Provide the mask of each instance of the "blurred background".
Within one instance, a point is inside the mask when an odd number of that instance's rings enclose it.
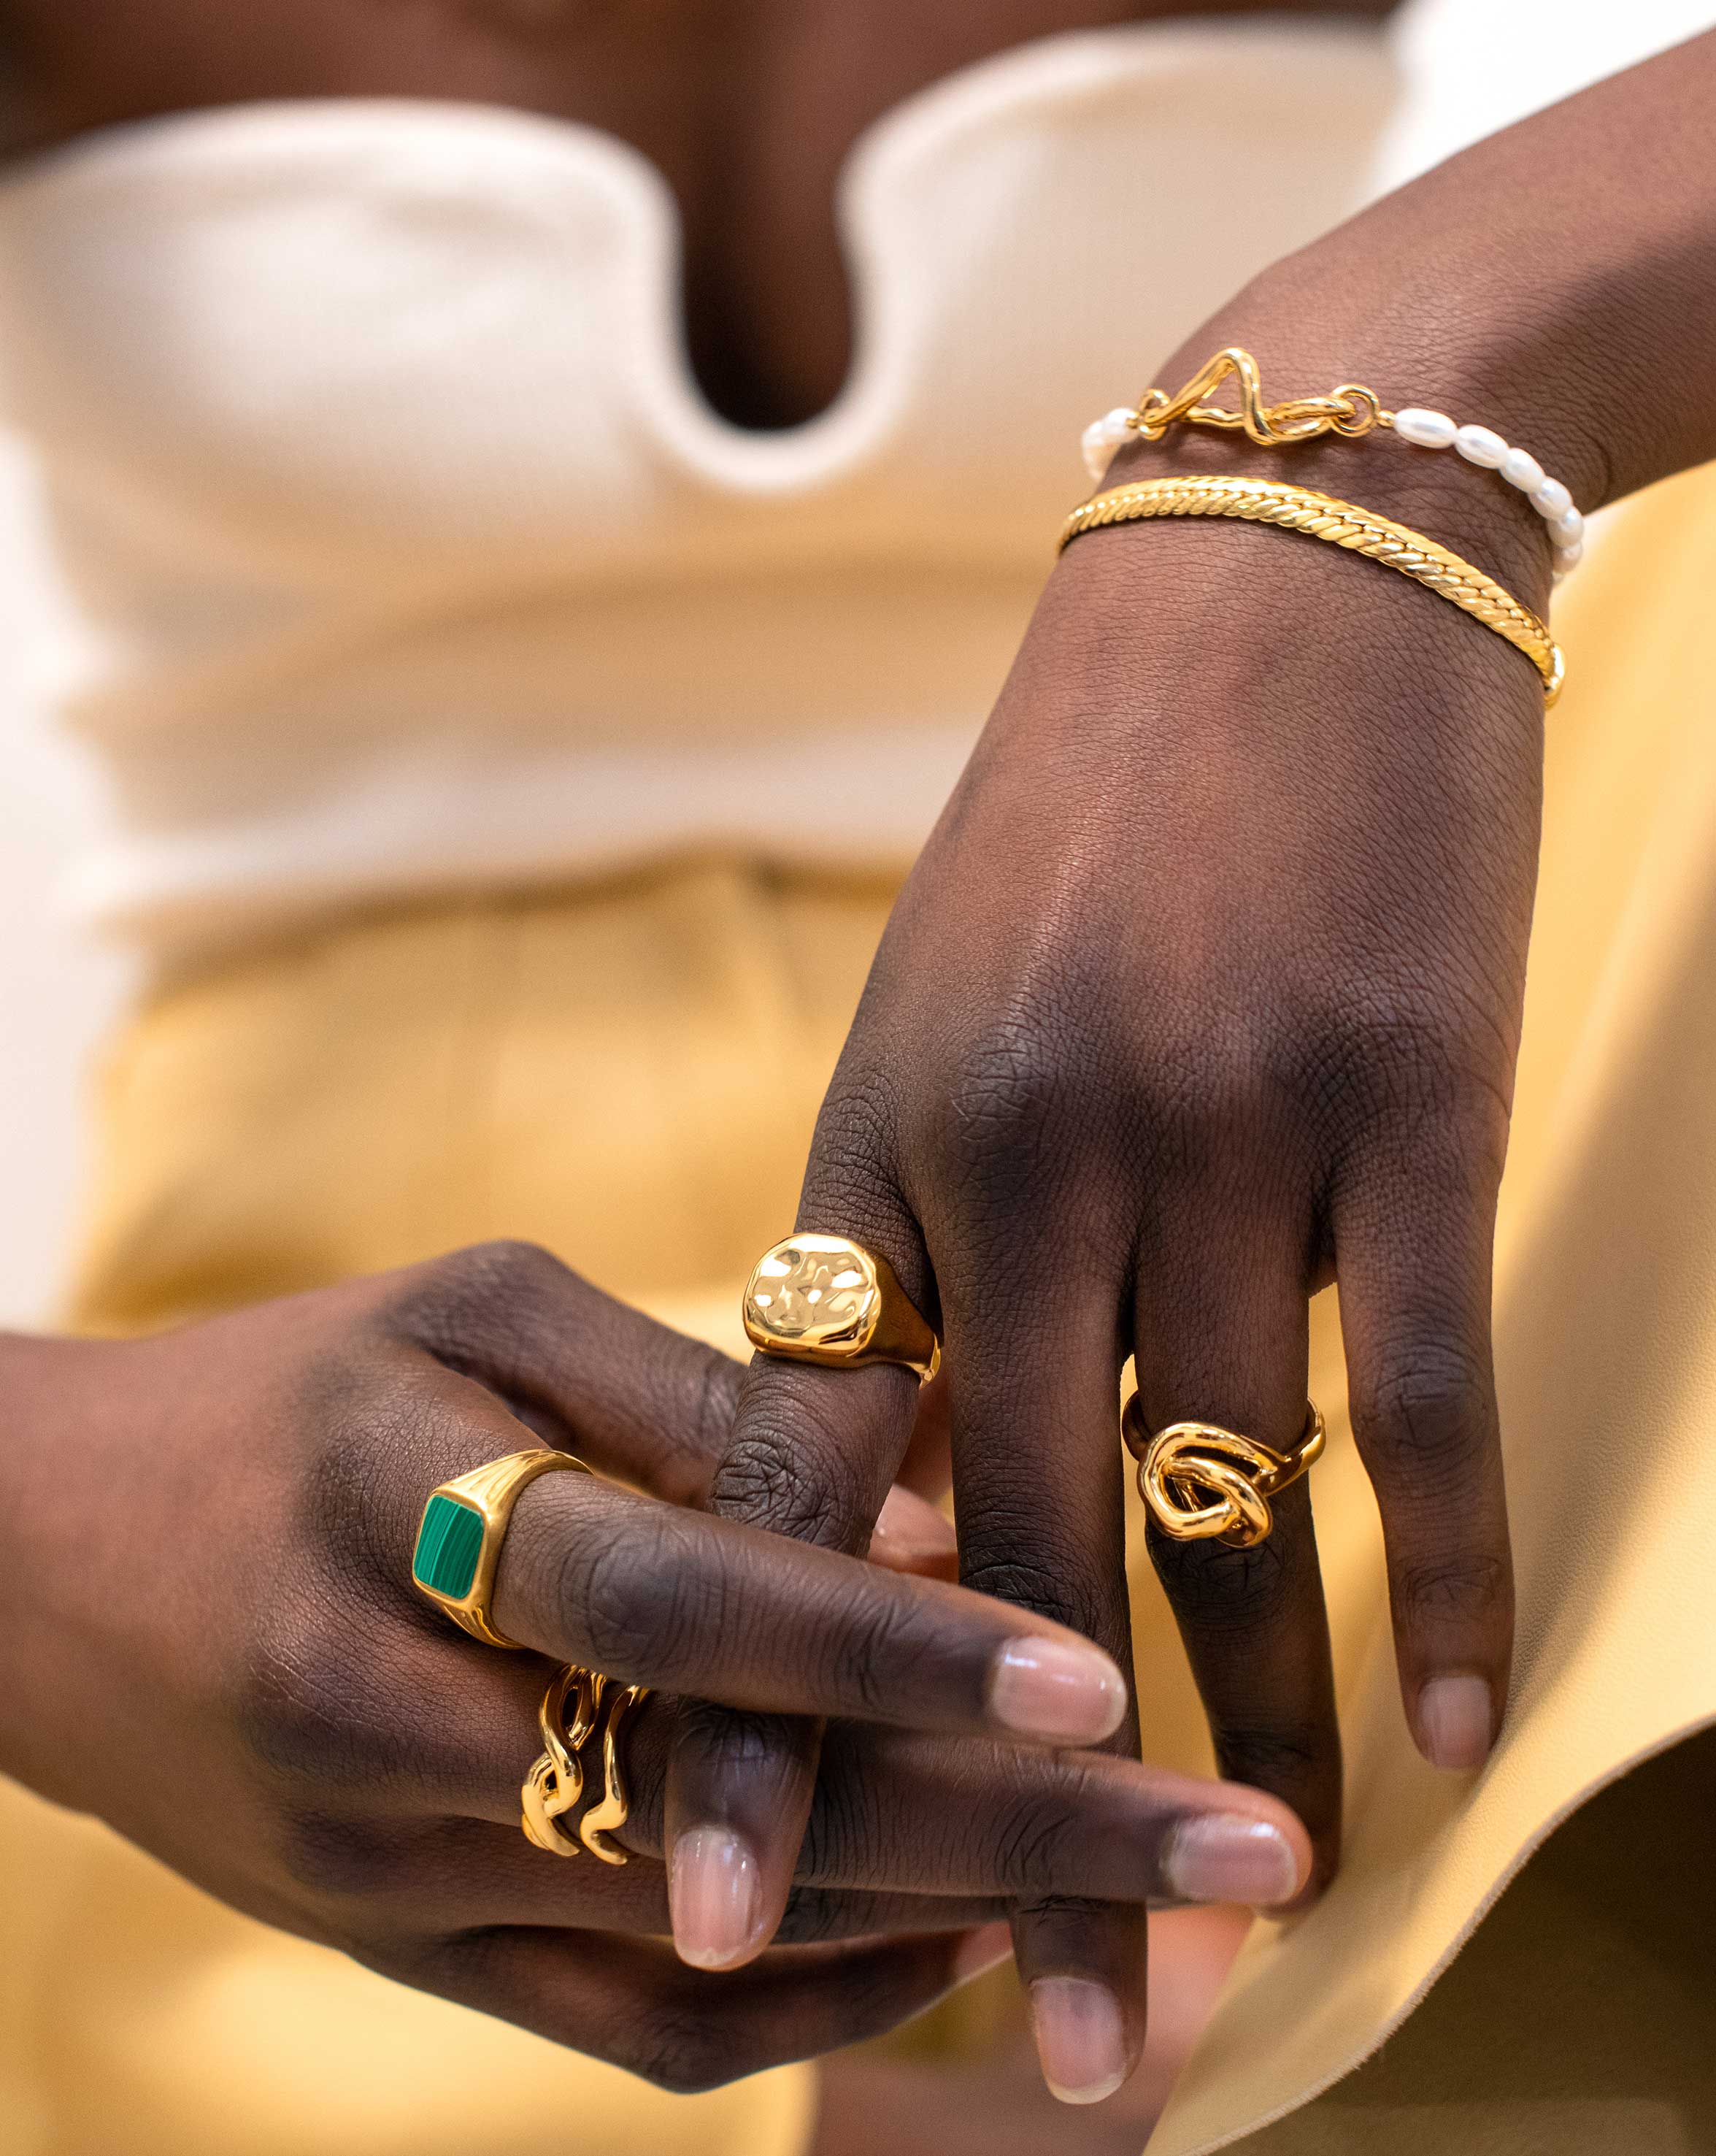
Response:
[[[100,807],[74,746],[55,737],[41,717],[41,690],[61,634],[50,580],[36,552],[31,480],[26,459],[0,432],[0,1326],[38,1324],[49,1317],[69,1251],[81,1168],[82,1106],[104,1029],[131,988],[124,957],[82,937],[59,905],[60,872],[79,830]],[[1637,0],[1624,8],[1608,0],[1408,0],[1397,24],[1411,85],[1382,156],[1378,188],[1397,183],[1467,142],[1716,21],[1716,0]],[[1075,445],[1068,444],[1068,490],[1078,485]],[[1418,389],[1433,403],[1433,384]]]

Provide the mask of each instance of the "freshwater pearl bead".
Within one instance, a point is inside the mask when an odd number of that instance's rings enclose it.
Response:
[[[1447,415],[1422,408],[1410,408],[1396,413],[1395,429],[1404,439],[1419,446],[1438,450],[1453,445],[1458,430],[1456,422]]]
[[[1093,481],[1100,480],[1117,449],[1124,443],[1129,432],[1127,424],[1131,415],[1129,408],[1115,408],[1085,429],[1080,442],[1086,469]]]
[[[1582,541],[1565,547],[1557,547],[1555,557],[1555,567],[1564,574],[1577,565],[1583,557],[1584,546]]]
[[[1565,549],[1582,542],[1585,531],[1585,519],[1578,509],[1570,509],[1565,515],[1550,524],[1550,530],[1558,548]]]
[[[1488,469],[1498,469],[1509,454],[1509,446],[1502,437],[1490,429],[1478,426],[1466,426],[1459,429],[1455,435],[1453,445],[1459,454],[1471,463]]]
[[[1544,483],[1546,476],[1540,464],[1525,450],[1514,447],[1498,468],[1499,475],[1507,484],[1529,496],[1534,495]]]
[[[1573,506],[1572,495],[1564,484],[1555,479],[1547,479],[1531,497],[1533,505],[1547,521],[1554,521],[1566,515]]]

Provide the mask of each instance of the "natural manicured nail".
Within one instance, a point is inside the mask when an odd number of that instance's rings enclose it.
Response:
[[[1255,1907],[1273,1906],[1290,1900],[1299,1888],[1299,1863],[1286,1836],[1271,1823],[1241,1815],[1214,1815],[1186,1819],[1174,1830],[1163,1858],[1163,1872],[1170,1891],[1184,1900],[1201,1902],[1228,1902]]]
[[[894,1571],[954,1579],[957,1578],[957,1537],[952,1523],[929,1501],[896,1485],[885,1500],[873,1531],[869,1552],[871,1560]]]
[[[1099,1649],[1069,1642],[1023,1635],[1006,1643],[992,1664],[988,1702],[994,1720],[1020,1734],[1060,1743],[1089,1744],[1104,1739],[1118,1727],[1124,1713],[1127,1697],[1124,1681],[1113,1661]]]
[[[1417,1720],[1420,1748],[1432,1764],[1448,1772],[1469,1772],[1482,1767],[1489,1757],[1493,1738],[1493,1702],[1488,1681],[1477,1675],[1439,1676],[1425,1684],[1419,1696]]]
[[[1029,1988],[1032,2022],[1041,2069],[1051,2092],[1062,2102],[1074,2104],[1095,2104],[1114,2093],[1128,2077],[1124,2018],[1119,1999],[1104,1984],[1073,1976],[1037,1979]]]
[[[1011,1924],[1007,1920],[1001,1920],[970,1933],[956,1951],[954,1961],[954,1979],[956,1985],[971,1981],[1012,1957],[1012,1950]]]
[[[730,1968],[750,1958],[757,1943],[761,1881],[756,1857],[742,1839],[725,1827],[705,1826],[684,1832],[674,1844],[669,1870],[669,1900],[675,1946],[681,1958],[695,1968],[715,1970]]]

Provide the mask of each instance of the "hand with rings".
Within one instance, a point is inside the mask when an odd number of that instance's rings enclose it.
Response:
[[[1124,1903],[1223,1895],[1231,1852],[1274,1854],[1281,1893],[1293,1892],[1309,1862],[1304,1831],[1284,1806],[1252,1790],[1166,1774],[1092,1751],[1124,1714],[1125,1687],[1109,1656],[1054,1624],[934,1578],[770,1535],[698,1511],[730,1435],[740,1367],[602,1296],[538,1250],[498,1245],[132,1342],[4,1342],[15,1430],[29,1434],[8,1528],[17,1555],[0,1650],[0,1764],[47,1796],[94,1812],[223,1899],[420,1988],[480,2008],[679,2089],[699,2089],[886,2030],[1007,1951],[994,1922],[1021,1893]],[[667,1768],[683,1699],[826,1728],[822,1778],[781,1875],[765,1874],[718,1822],[672,1814]],[[924,1574],[945,1568],[940,1516],[902,1492],[877,1547]]]

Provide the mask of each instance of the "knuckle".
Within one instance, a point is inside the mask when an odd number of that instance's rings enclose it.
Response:
[[[1180,1542],[1152,1530],[1148,1545],[1157,1576],[1181,1621],[1206,1633],[1242,1633],[1267,1625],[1283,1615],[1294,1592],[1296,1569],[1283,1537],[1274,1534],[1250,1549],[1226,1548],[1208,1542]]]
[[[1334,1754],[1333,1732],[1307,1725],[1240,1722],[1224,1717],[1212,1719],[1211,1734],[1220,1770],[1225,1777],[1269,1790],[1297,1787],[1326,1768]]]
[[[638,1676],[670,1688],[698,1672],[720,1617],[721,1599],[700,1565],[693,1563],[684,1526],[664,1508],[658,1518],[648,1512],[607,1534],[561,1551],[557,1559],[556,1599],[587,1640],[591,1662],[614,1676]]]
[[[360,1818],[319,1808],[289,1812],[278,1825],[279,1858],[286,1876],[320,1903],[371,1905],[393,1899],[415,1875],[416,1854],[410,1838],[401,1835],[397,1823]]]
[[[811,1172],[816,1181],[818,1204],[831,1199],[853,1211],[858,1233],[897,1218],[900,1207],[890,1168],[897,1152],[901,1109],[893,1079],[869,1066],[860,1070],[843,1059],[817,1116],[813,1139]]]
[[[1511,1567],[1502,1553],[1473,1550],[1400,1563],[1394,1568],[1392,1592],[1398,1616],[1411,1625],[1462,1625],[1486,1619],[1509,1603],[1511,1594]]]
[[[1043,1616],[1086,1638],[1102,1640],[1112,1632],[1113,1596],[1093,1584],[1081,1581],[1073,1566],[1061,1571],[1049,1560],[1035,1561],[1016,1553],[986,1555],[974,1551],[971,1560],[961,1568],[960,1584],[969,1589]]]
[[[1067,1889],[1068,1871],[1081,1840],[1077,1769],[1071,1769],[1070,1779],[1052,1793],[1037,1792],[1019,1797],[997,1821],[992,1848],[997,1881],[1008,1892],[1033,1902],[1054,1897]]]
[[[1487,1375],[1473,1353],[1459,1341],[1425,1338],[1396,1348],[1355,1386],[1352,1406],[1355,1430],[1362,1441],[1423,1460],[1442,1460],[1462,1468],[1488,1437],[1489,1389]]]
[[[336,1599],[314,1593],[289,1598],[255,1625],[239,1652],[228,1715],[254,1765],[266,1779],[284,1786],[341,1791],[399,1785],[410,1779],[413,1752],[390,1711],[390,1656],[375,1652],[373,1640],[363,1652],[354,1652],[353,1640],[361,1637]]]
[[[1032,1016],[1019,1016],[996,1024],[962,1046],[954,1059],[940,1111],[938,1151],[945,1170],[969,1190],[997,1199],[1028,1198],[1032,1177],[1068,1120],[1074,1093],[1071,1059],[1059,1034]]]
[[[656,2004],[641,2014],[629,2033],[626,2063],[629,2070],[662,2090],[683,2096],[706,2093],[756,2071],[758,2061],[751,2054],[754,2041],[749,2025],[709,2015],[705,2008]]]
[[[844,1547],[850,1537],[846,1524],[854,1510],[832,1469],[836,1455],[821,1441],[807,1418],[797,1430],[754,1411],[748,1419],[745,1435],[730,1448],[711,1482],[711,1506],[723,1515],[799,1540],[825,1546]]]
[[[863,1928],[856,1919],[849,1897],[801,1883],[790,1890],[775,1940],[776,1944],[820,1944],[844,1940]]]
[[[505,1238],[469,1247],[448,1261],[452,1270],[474,1293],[489,1295],[502,1304],[533,1291],[559,1287],[573,1276],[567,1266],[546,1247],[527,1240]]]
[[[1299,1072],[1297,1091],[1309,1101],[1321,1127],[1348,1138],[1384,1127],[1425,1137],[1442,1132],[1477,1166],[1494,1159],[1498,1174],[1510,1110],[1506,1074],[1513,1069],[1514,1045],[1480,999],[1464,1000],[1442,984],[1388,988],[1372,983],[1363,998],[1310,1033],[1314,1045]]]
[[[468,1247],[422,1270],[407,1287],[398,1314],[405,1329],[415,1341],[456,1368],[483,1356],[490,1335],[499,1327],[515,1334],[540,1313],[553,1311],[556,1324],[565,1324],[568,1301],[584,1288],[581,1278],[544,1246],[523,1240],[500,1239]]]
[[[838,1629],[829,1650],[828,1681],[833,1695],[851,1705],[845,1710],[880,1717],[889,1708],[889,1719],[900,1712],[903,1700],[913,1695],[915,1677],[928,1672],[938,1656],[935,1624],[910,1607],[889,1599],[868,1599],[862,1606],[849,1609],[845,1623]]]

